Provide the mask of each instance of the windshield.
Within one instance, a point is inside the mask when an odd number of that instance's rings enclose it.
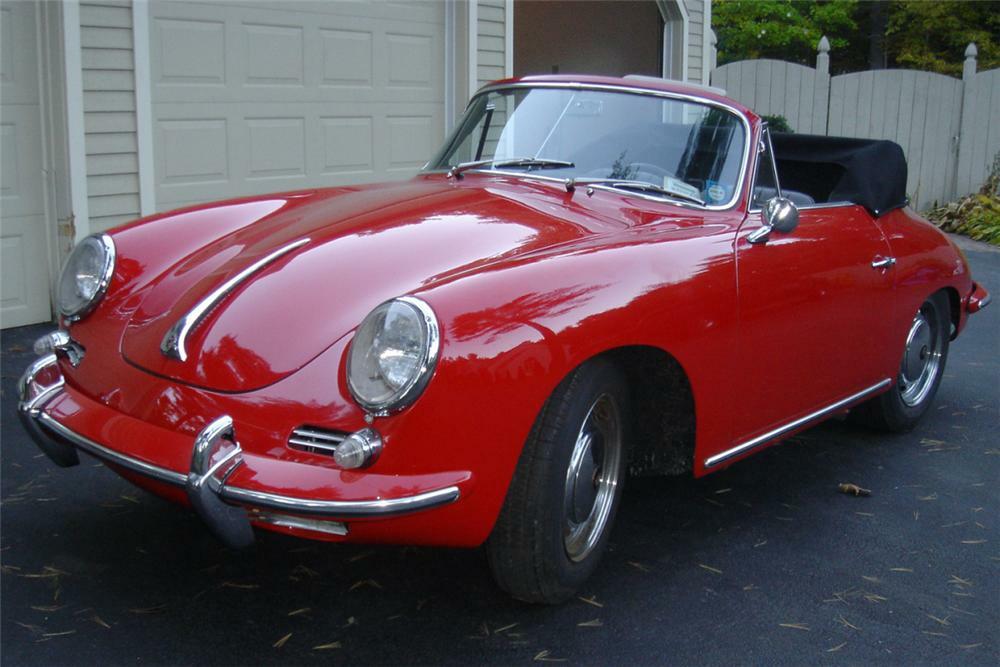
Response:
[[[465,164],[468,168],[539,173],[552,177],[605,181],[628,188],[632,182],[653,187],[634,190],[646,194],[676,195],[680,199],[715,206],[731,204],[739,185],[746,136],[744,126],[737,114],[713,106],[650,95],[582,89],[540,88],[511,88],[477,95],[441,153],[429,163],[428,169],[448,169]]]

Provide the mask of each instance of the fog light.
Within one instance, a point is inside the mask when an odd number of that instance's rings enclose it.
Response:
[[[339,466],[346,469],[355,469],[369,466],[376,460],[382,448],[382,441],[380,435],[374,430],[370,428],[365,428],[346,437],[334,450],[334,459]]]
[[[36,355],[40,356],[44,356],[52,353],[56,350],[65,346],[71,341],[68,333],[62,330],[58,330],[44,335],[36,340],[33,345],[33,349]]]

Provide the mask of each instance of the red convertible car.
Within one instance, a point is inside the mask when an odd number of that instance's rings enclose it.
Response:
[[[928,410],[943,374],[949,344],[990,298],[972,279],[964,256],[945,236],[906,207],[903,151],[891,142],[773,134],[754,112],[708,89],[651,79],[547,76],[497,82],[480,90],[445,145],[417,177],[405,182],[300,191],[227,201],[164,213],[86,239],[71,253],[58,284],[59,329],[36,342],[40,357],[21,378],[20,415],[40,448],[59,466],[74,466],[83,450],[145,489],[194,509],[216,535],[234,548],[250,544],[256,527],[321,540],[476,547],[484,544],[497,583],[519,599],[553,603],[568,598],[594,569],[606,545],[627,474],[709,474],[826,418],[852,410],[861,420],[888,430],[908,430]]]

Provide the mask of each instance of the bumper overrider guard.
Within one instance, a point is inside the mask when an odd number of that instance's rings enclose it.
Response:
[[[18,384],[19,399],[18,412],[23,425],[39,448],[59,467],[79,465],[79,449],[110,464],[158,481],[184,488],[193,508],[215,535],[228,546],[236,548],[246,547],[254,541],[251,520],[286,527],[337,535],[347,535],[348,527],[337,519],[391,517],[435,508],[458,500],[460,491],[456,485],[398,498],[362,500],[321,500],[274,494],[227,484],[228,480],[243,462],[242,450],[236,437],[233,421],[229,416],[222,416],[208,424],[195,439],[192,449],[190,471],[186,474],[151,464],[117,451],[71,430],[44,411],[44,407],[64,390],[64,381],[58,369],[56,354],[49,354],[38,359],[25,371]]]

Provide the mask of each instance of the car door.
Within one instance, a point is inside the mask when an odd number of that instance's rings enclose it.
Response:
[[[734,419],[735,445],[762,445],[786,432],[786,427],[886,381],[885,352],[891,344],[892,265],[890,247],[878,225],[864,208],[847,203],[799,206],[799,225],[789,233],[772,232],[764,242],[747,240],[763,226],[761,214],[752,210],[742,225],[736,239],[739,323],[737,364],[734,380],[737,386],[738,406]],[[760,156],[770,161],[769,150]]]

